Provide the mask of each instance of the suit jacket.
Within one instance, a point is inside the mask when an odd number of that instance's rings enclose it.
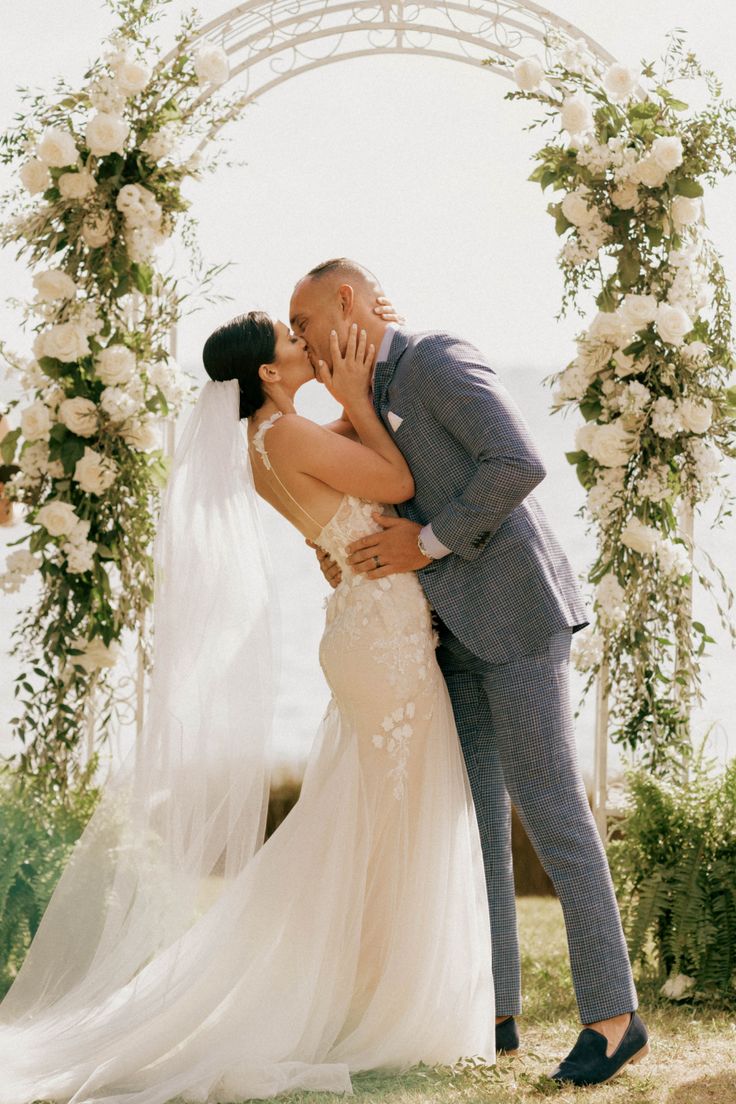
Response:
[[[440,331],[413,332],[399,326],[392,339],[387,360],[376,364],[373,387],[375,407],[407,460],[415,481],[415,497],[397,507],[399,514],[423,525],[430,521],[435,535],[452,552],[418,571],[418,577],[433,608],[458,639],[475,654],[491,662],[503,662],[534,647],[545,638],[568,627],[574,631],[588,623],[574,573],[532,492],[547,473],[521,414],[485,358],[474,346],[456,335]],[[396,430],[390,425],[389,410],[403,420]]]

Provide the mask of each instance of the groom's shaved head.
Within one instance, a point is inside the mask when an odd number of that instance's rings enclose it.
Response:
[[[298,282],[292,294],[290,306],[290,322],[295,333],[304,338],[313,366],[320,358],[331,364],[329,331],[336,330],[341,349],[345,349],[350,324],[354,322],[367,329],[369,341],[378,342],[386,326],[373,312],[377,297],[384,294],[376,276],[361,264],[345,257],[329,259],[314,267]]]
[[[341,283],[350,283],[370,290],[375,294],[382,294],[379,281],[375,275],[362,265],[348,258],[342,257],[322,262],[307,273],[303,280],[316,280],[321,281],[329,278],[336,279]]]

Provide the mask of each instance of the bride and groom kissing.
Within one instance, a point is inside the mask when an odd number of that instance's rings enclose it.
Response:
[[[226,889],[173,931],[140,904],[140,882],[114,925],[106,899],[107,935],[79,954],[79,976],[68,978],[43,950],[63,937],[73,959],[76,935],[68,906],[51,908],[0,1010],[0,1053],[5,1071],[0,1104],[28,1104],[39,1097],[78,1104],[162,1104],[176,1096],[209,1104],[304,1089],[351,1092],[350,1072],[518,1053],[521,983],[511,850],[512,800],[562,904],[582,1032],[551,1077],[582,1086],[603,1083],[649,1051],[610,875],[577,762],[568,688],[570,636],[588,623],[570,565],[532,493],[546,472],[525,422],[482,353],[446,331],[413,332],[399,321],[370,271],[340,257],[318,266],[298,282],[291,298],[289,327],[258,311],[238,316],[211,334],[203,350],[207,381],[175,453],[156,538],[174,591],[178,558],[187,557],[192,605],[187,633],[174,633],[165,585],[156,593],[153,697],[166,698],[159,674],[177,649],[188,648],[177,688],[195,713],[201,700],[222,712],[220,697],[206,694],[234,654],[241,657],[228,675],[233,704],[245,683],[258,708],[222,719],[255,772],[255,726],[268,676],[258,574],[266,557],[250,548],[262,538],[250,515],[256,493],[278,510],[314,547],[331,586],[319,658],[332,696],[307,765],[300,801],[269,840],[226,870]],[[192,859],[191,838],[218,840],[206,869],[222,874],[221,852],[243,836],[239,810],[213,813],[206,798],[196,834],[179,806],[173,812],[165,876],[180,887],[184,865],[202,879],[202,846]],[[155,780],[139,771],[140,791],[153,796],[145,812],[146,840],[162,837],[161,792],[178,792],[186,709],[156,762],[166,764]],[[293,398],[303,384],[317,377],[343,408],[338,420],[324,427],[297,414]],[[237,635],[252,637],[250,672],[211,605],[229,586],[228,603],[255,613]],[[65,871],[55,896],[80,904],[86,880]],[[174,541],[176,503],[186,505],[187,540]],[[216,733],[194,726],[192,763]],[[221,553],[217,534],[232,531],[239,544]],[[188,772],[183,792],[191,796],[202,772]],[[165,710],[148,706],[165,731]],[[208,658],[208,632],[220,652]]]

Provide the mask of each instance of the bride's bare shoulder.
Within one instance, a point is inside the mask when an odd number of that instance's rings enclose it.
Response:
[[[269,430],[268,446],[270,451],[289,452],[314,447],[315,443],[326,436],[331,436],[322,426],[310,419],[296,413],[286,413],[275,420]]]

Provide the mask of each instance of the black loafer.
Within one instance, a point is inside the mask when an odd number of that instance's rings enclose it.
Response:
[[[510,1017],[505,1020],[496,1024],[495,1032],[496,1046],[496,1054],[514,1055],[518,1053],[520,1042],[519,1030],[514,1017]]]
[[[596,1085],[607,1082],[629,1063],[637,1063],[649,1053],[648,1031],[635,1011],[620,1043],[611,1056],[606,1056],[607,1041],[604,1035],[588,1026],[581,1031],[575,1045],[569,1054],[551,1075],[552,1079],[561,1082],[569,1082],[578,1086]]]

